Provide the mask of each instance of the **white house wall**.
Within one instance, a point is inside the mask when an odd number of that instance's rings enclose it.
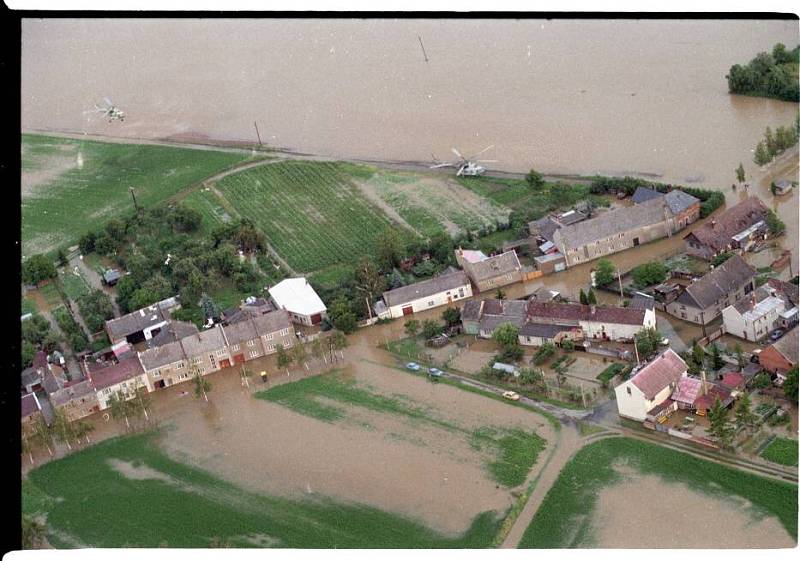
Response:
[[[433,295],[390,307],[389,311],[391,318],[398,318],[403,317],[403,308],[411,306],[413,313],[431,309],[449,304],[448,298],[453,302],[462,300],[472,296],[472,291],[470,283],[462,286],[438,293]],[[463,290],[463,296],[459,296],[459,290]]]

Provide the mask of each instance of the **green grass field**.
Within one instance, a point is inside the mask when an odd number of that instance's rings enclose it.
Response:
[[[480,548],[490,546],[502,522],[494,512],[485,512],[476,517],[468,530],[460,537],[446,537],[415,521],[363,505],[337,503],[330,499],[290,500],[248,492],[199,469],[170,459],[158,448],[156,434],[146,433],[109,440],[32,470],[22,487],[22,512],[46,514],[48,541],[57,548],[92,547],[148,547],[205,548],[215,541],[239,547],[328,548]],[[121,462],[139,478],[128,477],[115,468]]]
[[[28,298],[22,297],[21,300],[21,314],[24,315],[28,313],[32,314],[37,312],[37,308],[34,302]]]
[[[23,183],[21,225],[22,253],[27,255],[52,251],[60,246],[74,243],[88,230],[134,208],[128,187],[134,187],[139,206],[150,206],[161,202],[189,186],[248,158],[244,154],[149,145],[106,143],[24,134],[22,138],[22,169]],[[82,160],[82,167],[77,166],[78,154]]]
[[[199,190],[194,190],[181,200],[182,204],[199,212],[202,216],[201,231],[208,234],[216,227],[236,219],[225,208],[217,195],[213,191]]]
[[[620,477],[612,467],[615,461],[627,461],[629,466],[644,474],[655,475],[667,481],[684,483],[694,490],[716,497],[735,496],[748,500],[758,511],[777,517],[792,537],[797,540],[797,486],[760,477],[655,445],[626,438],[609,438],[592,443],[584,447],[570,460],[545,498],[518,545],[522,548],[570,548],[591,546],[590,527],[593,512],[598,493],[602,488],[619,481]]]
[[[779,437],[776,438],[762,451],[761,456],[769,461],[780,464],[790,466],[798,466],[798,440]]]
[[[254,394],[258,398],[280,404],[298,413],[327,422],[334,422],[347,418],[346,406],[357,406],[383,414],[398,415],[415,422],[428,423],[465,437],[474,449],[488,452],[493,458],[486,466],[488,472],[496,482],[507,487],[514,487],[523,483],[545,445],[545,440],[535,434],[518,429],[484,427],[478,430],[470,431],[456,424],[437,417],[435,411],[425,408],[402,396],[388,396],[377,393],[371,389],[342,378],[337,370],[329,374],[310,377],[298,381],[280,385]],[[337,405],[319,402],[318,397],[324,397],[326,401],[336,401]]]
[[[78,299],[81,296],[90,292],[90,287],[81,274],[76,276],[68,267],[64,274],[59,275],[59,281],[64,291],[68,298],[74,301]]]
[[[289,161],[253,168],[224,178],[216,185],[224,197],[241,216],[251,219],[264,233],[280,255],[294,268],[302,272],[310,272],[343,262],[354,263],[360,256],[374,254],[376,238],[387,228],[397,228],[381,210],[370,203],[353,183],[352,169],[357,166],[326,162]],[[403,235],[412,235],[403,230]]]

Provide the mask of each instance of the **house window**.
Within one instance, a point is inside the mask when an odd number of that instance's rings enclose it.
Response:
[[[288,339],[284,341],[283,344],[284,347],[287,348],[291,346],[291,340],[288,340]]]
[[[236,344],[231,347],[231,350],[235,352],[240,350],[240,345],[238,344]]]
[[[464,295],[464,290],[463,288],[459,288],[459,297],[463,297]]]
[[[185,365],[183,361],[181,361],[177,363],[175,367],[177,369],[182,369],[186,366]]]
[[[632,395],[632,392],[630,387],[629,386],[626,388],[627,392],[628,395]]]
[[[270,333],[265,336],[266,341],[267,340],[273,340],[274,336],[274,333]]]
[[[434,306],[434,302],[433,300],[428,302],[428,306],[430,307]]]
[[[217,357],[221,357],[225,354],[225,350],[224,349],[220,349],[216,351],[216,355]]]
[[[289,329],[288,328],[284,328],[278,333],[283,336],[288,335],[289,331]]]
[[[259,354],[257,350],[252,350],[249,352],[249,356],[252,358],[259,356]]]
[[[217,369],[217,365],[216,360],[213,354],[210,354],[209,357],[211,363],[212,369]]]
[[[270,344],[266,346],[266,350],[267,352],[271,352],[275,351],[275,346],[274,344]]]

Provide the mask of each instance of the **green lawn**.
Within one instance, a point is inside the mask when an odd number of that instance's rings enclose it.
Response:
[[[47,514],[48,542],[58,548],[87,547],[147,547],[206,548],[214,539],[238,547],[327,548],[480,548],[490,546],[502,522],[494,512],[485,512],[475,518],[471,526],[461,537],[445,537],[416,521],[363,505],[338,503],[330,499],[290,500],[253,493],[233,485],[197,468],[171,460],[158,448],[154,432],[108,440],[33,470],[22,486],[23,512]],[[124,476],[112,465],[126,462],[129,469],[137,469],[147,478],[135,479]]]
[[[38,289],[39,292],[45,300],[48,305],[52,308],[59,305],[63,303],[61,296],[58,291],[55,281],[52,281],[47,284],[43,286]]]
[[[226,177],[217,184],[217,188],[240,215],[250,219],[263,231],[274,248],[292,267],[301,272],[310,272],[343,262],[353,263],[361,256],[375,254],[377,237],[387,228],[397,228],[382,211],[367,200],[354,183],[359,166],[328,162],[288,161],[257,167]],[[403,236],[412,235],[401,229]]]
[[[796,440],[780,437],[773,440],[761,453],[762,457],[772,462],[789,466],[798,466],[798,441]]]
[[[21,315],[24,315],[28,313],[32,314],[37,312],[36,306],[34,302],[22,296],[21,301]]]
[[[199,189],[193,191],[181,200],[182,204],[199,212],[202,216],[201,231],[207,235],[216,227],[231,221],[235,219],[225,208],[219,198],[213,191],[208,191]]]
[[[129,187],[134,187],[138,205],[149,206],[162,202],[185,188],[250,157],[244,154],[161,146],[94,142],[25,134],[22,138],[22,162],[23,184],[31,180],[32,186],[22,194],[21,229],[23,255],[52,251],[60,246],[73,244],[86,231],[133,209]],[[83,166],[76,165],[80,154]]]
[[[626,364],[620,363],[613,363],[595,377],[602,382],[608,383],[613,378],[625,369]]]
[[[327,422],[335,422],[347,417],[346,406],[359,406],[379,413],[402,416],[413,421],[421,421],[450,431],[467,439],[472,447],[478,450],[486,450],[493,458],[485,467],[495,481],[507,487],[514,487],[523,483],[546,443],[544,439],[533,433],[517,429],[490,427],[469,431],[452,422],[439,418],[434,411],[416,404],[403,396],[386,396],[341,377],[338,370],[328,374],[309,377],[298,381],[284,384],[256,393],[255,397],[283,405],[298,413]],[[335,401],[337,405],[319,402],[321,396],[327,401]]]
[[[716,497],[733,496],[747,500],[760,512],[777,517],[792,537],[797,540],[797,486],[790,484],[760,477],[652,444],[626,438],[609,438],[592,443],[584,447],[569,461],[548,493],[522,538],[519,548],[570,548],[591,546],[590,526],[597,496],[601,489],[620,480],[612,465],[618,461],[627,461],[629,466],[644,474],[659,476],[667,481],[684,483],[694,490]]]
[[[418,356],[425,350],[420,346],[418,337],[407,337],[405,338],[388,342],[387,350],[392,353],[408,358],[411,360],[417,360]]]
[[[59,280],[64,291],[68,298],[75,301],[81,296],[90,292],[90,288],[82,275],[75,275],[68,267],[64,274],[59,275]]]

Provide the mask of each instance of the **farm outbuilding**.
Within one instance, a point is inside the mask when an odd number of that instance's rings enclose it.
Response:
[[[417,312],[451,304],[455,301],[464,299],[472,296],[472,288],[468,277],[463,271],[453,270],[427,280],[394,289],[383,293],[383,299],[388,310],[390,318],[397,318]]]
[[[293,322],[309,326],[318,325],[327,315],[327,308],[305,277],[285,279],[267,290],[276,308],[288,311]]]

